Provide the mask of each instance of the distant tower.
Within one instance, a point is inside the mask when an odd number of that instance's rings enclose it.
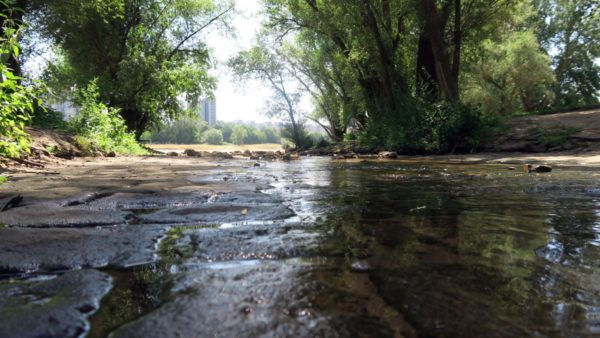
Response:
[[[201,115],[204,119],[209,125],[210,126],[214,126],[216,123],[217,118],[216,117],[216,100],[214,99],[207,99],[202,102],[202,111]]]

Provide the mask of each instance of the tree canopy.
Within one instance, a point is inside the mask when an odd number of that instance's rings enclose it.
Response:
[[[411,151],[445,151],[460,146],[472,149],[471,134],[483,135],[487,122],[499,116],[597,104],[600,90],[600,27],[600,5],[591,0],[420,0],[262,0],[264,18],[262,29],[254,46],[231,58],[228,64],[240,80],[262,81],[274,91],[264,113],[288,122],[284,132],[299,148],[308,139],[304,126],[311,121],[321,126],[333,141],[355,140],[366,145],[383,146]],[[213,26],[227,27],[234,8],[234,0],[98,0],[78,1],[0,0],[0,17],[5,39],[17,46],[24,36],[19,33],[24,25],[36,40],[50,45],[54,57],[44,70],[42,79],[53,94],[70,101],[92,83],[97,87],[99,103],[119,113],[129,130],[139,138],[144,131],[174,127],[200,98],[210,96],[218,81],[208,73],[214,61],[203,39]],[[4,73],[13,75],[15,83],[32,81],[20,78],[22,55],[3,52]],[[210,133],[211,142],[247,139],[248,130],[229,126]],[[308,97],[313,106],[306,110],[303,99]],[[7,21],[12,24],[14,31],[8,31]]]
[[[178,98],[182,95],[193,96],[205,95],[214,89],[215,79],[208,75],[209,53],[201,38],[201,34],[212,24],[225,19],[232,8],[231,4],[204,0],[102,0],[80,1],[71,0],[45,3],[37,11],[38,15],[32,23],[57,45],[58,61],[47,68],[46,78],[51,87],[69,97],[73,86],[83,87],[92,80],[97,79],[101,99],[108,104],[118,108],[128,127],[139,135],[144,131],[160,124],[163,120],[176,118],[184,113],[184,103]]]

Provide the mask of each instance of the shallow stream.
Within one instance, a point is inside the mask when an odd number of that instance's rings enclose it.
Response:
[[[340,336],[385,337],[416,336],[458,337],[593,336],[600,333],[600,173],[596,169],[560,167],[548,174],[529,174],[500,165],[448,164],[432,162],[420,163],[404,161],[333,161],[323,158],[310,158],[290,163],[266,162],[259,167],[224,165],[214,180],[264,182],[259,191],[276,197],[296,214],[282,219],[261,219],[173,224],[158,250],[159,262],[128,269],[100,268],[112,278],[113,289],[103,298],[98,311],[91,317],[89,337],[174,336],[212,335],[217,336]],[[144,222],[132,222],[129,227],[145,227]],[[250,200],[250,207],[264,202]]]

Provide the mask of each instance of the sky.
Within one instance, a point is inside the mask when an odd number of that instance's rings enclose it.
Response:
[[[271,119],[262,114],[265,103],[271,95],[269,88],[257,81],[241,84],[236,81],[226,66],[228,60],[236,55],[239,51],[249,49],[252,45],[261,25],[260,16],[261,7],[258,0],[235,0],[236,6],[236,13],[232,16],[231,21],[235,36],[212,31],[206,39],[206,43],[212,51],[216,66],[210,73],[218,78],[218,87],[215,93],[217,108],[217,119],[223,121],[248,121],[267,122]]]

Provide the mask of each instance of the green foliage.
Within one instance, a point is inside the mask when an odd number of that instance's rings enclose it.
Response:
[[[298,125],[296,129],[292,128],[291,124],[286,124],[281,132],[281,136],[285,139],[292,143],[297,150],[304,150],[310,148],[314,146],[321,141],[317,139],[317,137],[310,134],[302,124]]]
[[[211,145],[220,145],[222,144],[224,140],[222,131],[217,129],[208,129],[203,135],[203,139],[204,143]]]
[[[86,88],[79,90],[76,103],[80,106],[80,111],[69,123],[69,130],[80,136],[78,142],[84,152],[89,151],[96,147],[100,150],[106,152],[114,151],[121,154],[143,154],[147,152],[137,142],[134,135],[128,131],[124,121],[117,109],[108,107],[99,100],[98,88],[96,82],[92,81]],[[90,144],[82,141],[81,137],[88,140]]]
[[[96,151],[98,150],[94,143],[88,138],[85,137],[80,135],[75,135],[73,138],[74,142],[77,146],[81,152],[83,156],[94,156]]]
[[[155,143],[187,144],[197,144],[202,143],[203,133],[209,128],[206,122],[198,118],[186,117],[165,125],[161,127],[158,131],[153,132],[150,137],[150,140]]]
[[[59,58],[49,66],[45,77],[52,88],[66,97],[72,95],[71,88],[86,86],[92,79],[97,79],[99,98],[117,108],[131,131],[135,131],[137,136],[147,129],[158,128],[165,120],[175,120],[185,114],[185,108],[179,98],[183,96],[196,98],[212,91],[216,81],[208,74],[209,62],[209,52],[200,37],[208,26],[222,20],[232,7],[229,1],[195,0],[152,0],[142,1],[120,0],[90,0],[86,1],[49,1],[44,3],[39,15],[33,23],[35,29],[51,39],[58,47]]]
[[[8,181],[7,177],[6,177],[2,175],[0,175],[0,185],[1,185],[7,182]]]
[[[544,49],[553,56],[554,71],[557,82],[555,87],[556,105],[563,107],[575,107],[599,103],[600,85],[600,65],[597,61],[600,56],[600,46],[598,42],[600,38],[600,4],[595,0],[533,0],[537,14],[534,21],[534,26]]]
[[[36,106],[31,120],[31,125],[38,127],[54,129],[63,130],[68,128],[68,123],[64,119],[63,113],[52,109],[53,108]]]
[[[18,30],[12,27],[10,23],[4,20],[6,16],[0,13],[0,17],[5,25],[0,28],[3,34],[0,37],[0,152],[0,156],[15,158],[19,158],[29,153],[30,149],[30,140],[28,135],[25,131],[25,126],[29,121],[34,108],[35,99],[35,90],[31,87],[26,87],[18,83],[21,79],[13,74],[13,70],[8,67],[4,62],[11,57],[17,57],[19,53],[19,47],[17,39],[18,34]]]
[[[296,144],[302,143],[299,126],[303,119],[298,109],[301,95],[299,90],[289,83],[294,79],[293,73],[286,64],[285,57],[279,50],[266,48],[266,42],[262,42],[249,50],[240,52],[238,56],[230,60],[229,65],[239,79],[243,81],[254,80],[262,81],[266,83],[271,87],[273,94],[271,101],[267,103],[268,110],[265,112],[268,116],[280,118],[288,122],[293,130],[291,136]],[[237,133],[234,127],[232,131],[232,142],[238,144],[244,143],[249,134],[238,128]]]
[[[247,129],[240,125],[237,125],[233,127],[231,137],[231,142],[237,145],[245,144],[248,137],[248,134]]]
[[[471,106],[461,104],[457,105],[449,105],[445,103],[421,103],[419,110],[423,114],[415,115],[407,115],[407,118],[401,120],[388,117],[378,121],[371,120],[364,132],[360,133],[358,137],[359,144],[372,148],[382,148],[392,149],[408,153],[415,153],[430,152],[439,153],[459,151],[466,152],[482,149],[491,136],[494,127],[499,121],[495,118],[484,114]],[[402,128],[394,128],[400,123],[408,127]]]
[[[485,114],[492,114],[509,115],[518,111],[526,111],[531,112],[546,108],[553,100],[552,88],[555,82],[550,63],[550,58],[541,50],[534,34],[530,31],[524,32],[512,32],[504,37],[500,42],[487,40],[482,43],[478,60],[469,64],[464,76],[464,85],[463,102],[478,106]]]
[[[252,144],[279,143],[280,139],[279,132],[275,129],[263,126],[257,127],[251,125],[230,123],[220,121],[211,129],[204,120],[197,118],[185,118],[164,126],[159,130],[152,133],[148,137],[151,142],[158,143],[189,144],[197,144],[201,143],[217,145],[225,143],[244,144]]]
[[[477,150],[481,150],[492,136],[492,127],[498,123],[497,119],[484,114],[471,106],[461,104],[455,106],[437,105],[433,108],[428,110],[430,126],[429,145],[433,150],[441,152],[456,151],[465,152]]]

